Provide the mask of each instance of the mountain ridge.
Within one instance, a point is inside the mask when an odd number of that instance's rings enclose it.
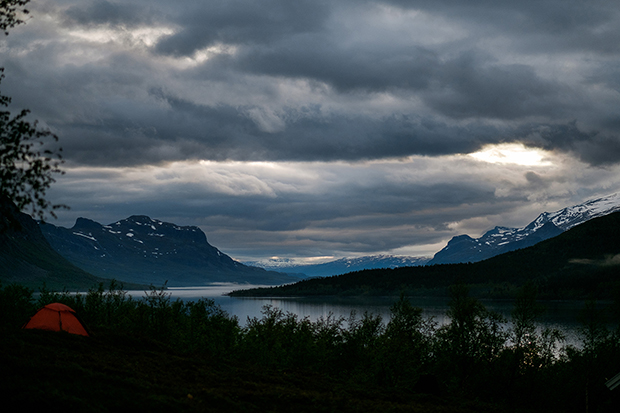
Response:
[[[72,228],[57,227],[51,224],[41,224],[42,232],[52,247],[60,254],[79,267],[101,277],[122,279],[134,282],[144,282],[162,284],[168,281],[169,286],[205,285],[214,282],[234,282],[264,284],[277,284],[295,280],[287,275],[254,267],[250,267],[234,260],[208,243],[206,235],[200,228],[193,226],[182,226],[157,220],[144,215],[133,215],[127,218],[107,225],[103,225],[87,218],[78,218]]]
[[[578,225],[591,219],[609,214],[620,210],[620,193],[615,193],[605,196],[588,200],[581,204],[563,208],[554,212],[544,212],[523,228],[514,228],[497,226],[488,231],[478,238],[473,238],[467,235],[460,235],[453,237],[443,249],[437,252],[427,265],[472,262],[478,262],[508,252],[528,247],[556,236]]]
[[[455,262],[477,262],[510,251],[525,248],[558,235],[588,220],[620,209],[620,194],[615,194],[589,200],[581,204],[552,212],[544,212],[524,228],[513,228],[497,226],[479,238],[475,239],[467,235],[456,236],[432,258],[379,255],[354,258],[343,258],[324,263],[311,265],[291,265],[263,268],[258,268],[259,262],[253,262],[248,265],[236,261],[209,244],[205,233],[198,227],[182,226],[153,219],[145,215],[135,215],[108,225],[103,225],[87,218],[78,218],[71,230],[42,222],[38,227],[46,242],[55,251],[71,263],[97,279],[113,279],[143,284],[162,284],[167,281],[172,286],[202,285],[213,282],[244,282],[256,284],[278,284],[294,282],[306,276],[318,277],[373,269],[453,263],[438,260],[442,253]],[[40,269],[28,270],[22,264],[22,272],[43,274]],[[22,250],[27,251],[30,247],[22,245]],[[3,265],[8,266],[5,253]],[[34,245],[42,241],[33,239]]]

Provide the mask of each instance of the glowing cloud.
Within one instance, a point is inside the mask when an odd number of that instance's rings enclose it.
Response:
[[[470,154],[470,156],[478,160],[490,163],[503,164],[514,164],[526,166],[547,166],[552,165],[544,151],[536,148],[529,148],[520,143],[503,143],[505,144],[487,145],[480,151]]]

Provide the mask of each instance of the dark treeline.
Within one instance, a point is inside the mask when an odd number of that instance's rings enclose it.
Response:
[[[389,320],[367,313],[346,318],[330,316],[314,321],[265,306],[262,318],[250,318],[243,328],[236,317],[231,317],[211,300],[188,301],[172,300],[164,288],[151,288],[141,300],[133,298],[118,284],[112,283],[107,290],[101,285],[85,294],[58,293],[42,289],[36,297],[30,289],[14,284],[0,287],[1,331],[17,334],[20,328],[38,308],[52,302],[62,302],[73,308],[91,331],[93,337],[114,335],[117,339],[143,337],[161,343],[179,354],[210,360],[214,363],[230,363],[274,371],[296,371],[311,375],[320,375],[352,388],[384,391],[390,397],[417,394],[439,401],[454,400],[474,400],[516,411],[616,411],[618,395],[606,388],[605,381],[620,372],[620,329],[612,328],[620,320],[620,301],[604,309],[591,300],[585,305],[582,315],[581,346],[564,345],[564,338],[558,330],[536,328],[536,321],[545,310],[536,299],[536,290],[531,283],[520,289],[510,321],[486,309],[481,302],[470,296],[466,285],[457,285],[450,288],[449,324],[440,326],[431,318],[423,318],[422,309],[412,306],[404,295],[392,305]]]
[[[586,299],[590,297],[605,300],[612,299],[613,294],[620,289],[620,283],[617,278],[618,266],[575,263],[557,267],[561,270],[547,273],[538,266],[538,261],[529,260],[529,255],[516,251],[478,263],[446,264],[415,267],[404,267],[389,269],[370,269],[333,276],[308,278],[292,284],[233,291],[228,295],[240,297],[352,296],[398,296],[402,293],[409,296],[448,296],[450,286],[456,283],[471,285],[473,295],[482,298],[514,299],[524,284],[530,282],[536,284],[541,299],[560,300]]]

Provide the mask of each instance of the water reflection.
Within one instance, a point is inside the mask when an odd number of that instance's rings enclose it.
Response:
[[[390,307],[397,299],[393,297],[354,297],[350,298],[332,297],[259,298],[236,298],[223,295],[233,290],[260,287],[262,285],[232,284],[223,283],[199,287],[168,288],[172,299],[195,300],[202,298],[212,299],[231,316],[236,316],[242,326],[246,326],[248,318],[261,318],[263,307],[269,305],[314,321],[322,317],[325,318],[331,315],[348,319],[353,311],[360,318],[365,311],[380,316],[387,322],[390,316]],[[539,328],[547,327],[559,329],[566,335],[568,344],[579,344],[578,331],[580,327],[578,316],[583,306],[583,302],[571,301],[552,301],[543,303],[547,309],[539,321]],[[450,321],[446,314],[450,300],[440,298],[412,297],[411,301],[413,305],[422,308],[424,318],[432,317],[438,325],[444,325]],[[482,300],[486,307],[503,315],[509,321],[514,305],[510,300]],[[144,291],[133,291],[129,293],[137,298],[144,295]],[[506,327],[511,327],[509,322]]]

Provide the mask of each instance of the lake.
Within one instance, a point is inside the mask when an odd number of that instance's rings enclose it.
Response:
[[[307,317],[312,321],[330,315],[348,318],[353,311],[360,317],[365,311],[381,316],[386,323],[390,317],[390,306],[396,301],[396,297],[326,297],[252,298],[230,297],[223,295],[233,290],[261,287],[257,285],[221,284],[197,287],[169,287],[167,291],[173,300],[178,298],[185,301],[206,298],[214,300],[222,309],[232,316],[236,316],[242,326],[246,325],[248,318],[261,318],[263,306],[269,305],[297,315],[301,318]],[[578,316],[584,305],[584,301],[544,301],[545,311],[538,323],[540,328],[548,327],[558,329],[566,335],[568,344],[579,345],[578,332],[580,327]],[[423,309],[423,317],[432,317],[440,326],[450,321],[446,315],[449,299],[430,297],[409,297],[412,304]],[[486,307],[501,314],[509,320],[514,304],[508,300],[481,300]],[[143,291],[130,291],[129,293],[137,298],[145,295]]]

